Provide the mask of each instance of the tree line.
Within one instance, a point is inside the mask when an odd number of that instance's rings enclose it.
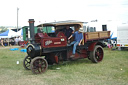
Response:
[[[0,26],[0,33],[1,33],[6,31],[8,27],[2,26]]]

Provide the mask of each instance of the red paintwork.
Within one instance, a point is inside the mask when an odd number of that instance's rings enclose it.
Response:
[[[74,59],[81,58],[87,58],[87,50],[80,50],[80,53],[77,53],[76,51],[74,58],[73,56]],[[69,59],[72,54],[72,51],[68,51],[67,59],[68,57]]]
[[[29,42],[27,41],[19,41],[19,44],[20,46],[25,45]]]
[[[35,41],[36,43],[40,43],[42,38],[46,38],[50,37],[46,34],[48,33],[36,33],[35,37]]]
[[[87,50],[83,49],[81,50],[80,51],[80,56],[86,58],[87,58],[88,54],[87,56]]]
[[[88,48],[88,51],[93,51],[95,46],[97,43],[98,42],[94,42],[90,44]]]
[[[67,58],[70,58],[71,54],[72,56],[72,51],[68,51]],[[80,57],[80,54],[76,53],[75,54],[74,58]]]
[[[65,36],[63,32],[59,32],[57,35],[57,37],[61,37]]]
[[[101,60],[102,62],[103,56],[104,54],[102,49],[101,48],[97,48],[97,51],[95,51],[95,57],[97,58],[98,55],[100,57],[97,59],[99,63]]]
[[[67,42],[66,37],[51,37],[47,38],[42,38],[41,41],[41,47],[45,48],[54,47],[62,47],[67,46]],[[64,41],[61,41],[62,38]],[[48,44],[46,43],[49,42]]]
[[[62,47],[67,46],[67,40],[63,32],[59,32],[56,36],[58,37],[51,37],[46,34],[48,33],[37,33],[35,36],[35,42],[37,43],[41,43],[41,48],[45,48],[58,47]],[[81,52],[77,53],[77,51],[74,58],[76,59],[81,58],[87,58],[88,57],[88,53],[87,55],[88,51],[93,51],[95,46],[97,43],[98,42],[91,42],[90,45],[89,45],[87,50],[83,49],[79,51]],[[85,32],[84,34],[83,32],[84,40],[85,45],[87,41],[91,41],[96,40],[102,39],[100,38],[91,40],[87,40],[86,38],[87,34]],[[54,56],[53,57],[56,63],[58,63],[58,56],[54,55],[55,56],[52,55],[50,56]],[[72,51],[68,51],[67,55],[67,59],[68,57],[69,59],[72,54]],[[98,53],[97,55],[99,55]]]
[[[37,43],[41,43],[41,47],[43,48],[56,47],[62,47],[67,46],[67,40],[63,32],[59,32],[57,35],[57,37],[50,37],[46,34],[48,33],[37,33],[35,36],[35,42]]]
[[[54,56],[55,58],[56,63],[60,62],[58,60],[58,56]]]

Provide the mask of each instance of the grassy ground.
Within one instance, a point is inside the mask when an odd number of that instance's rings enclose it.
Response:
[[[0,49],[0,85],[128,85],[128,52],[127,50],[123,51],[109,51],[106,47],[104,50],[105,53],[103,61],[97,64],[92,63],[92,62],[87,59],[83,59],[75,61],[69,62],[65,62],[67,63],[51,66],[49,66],[49,68],[46,73],[38,75],[34,75],[31,71],[32,70],[25,70],[22,64],[24,57],[28,54],[20,52],[20,50],[16,51],[10,51],[9,48],[5,48],[7,49]],[[19,65],[15,63],[18,61],[20,61]],[[57,68],[61,68],[59,70],[55,69]]]

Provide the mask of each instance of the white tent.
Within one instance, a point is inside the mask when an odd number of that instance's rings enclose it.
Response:
[[[22,29],[17,32],[16,33],[15,37],[16,36],[23,36],[23,30]]]
[[[14,31],[10,29],[2,33],[0,33],[0,38],[9,38],[13,37],[22,36],[23,34],[23,30],[22,29],[17,32]]]
[[[16,34],[16,32],[9,29],[9,30],[6,31],[0,34],[0,38],[10,38],[15,36]]]

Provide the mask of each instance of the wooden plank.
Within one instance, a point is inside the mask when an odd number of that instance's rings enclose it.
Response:
[[[97,40],[95,39],[99,40],[97,39],[109,38],[110,36],[110,31],[100,31],[96,32],[86,32],[84,36],[85,36],[85,39],[86,41],[91,40]]]
[[[100,32],[99,34],[99,38],[108,37],[109,37],[108,34],[108,32]]]
[[[91,32],[87,34],[86,38],[87,40],[90,39],[94,39],[99,38],[98,33],[99,32]]]

